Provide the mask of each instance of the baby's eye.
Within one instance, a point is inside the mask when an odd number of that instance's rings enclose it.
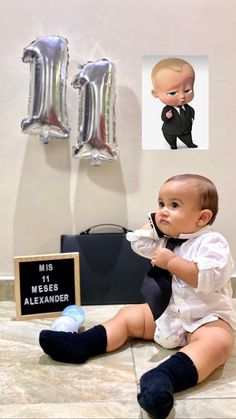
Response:
[[[167,93],[168,96],[177,96],[178,94],[178,92],[176,91],[171,92]]]
[[[163,208],[164,207],[164,203],[161,201],[158,202],[159,208]]]
[[[186,94],[190,94],[194,91],[191,89],[187,89],[183,92]]]
[[[179,206],[180,205],[176,202],[172,202],[171,205],[172,208],[178,208]]]

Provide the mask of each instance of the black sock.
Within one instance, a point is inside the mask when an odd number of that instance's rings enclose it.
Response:
[[[142,408],[148,412],[151,415],[158,419],[163,419],[167,417],[173,406],[174,402],[173,394],[186,389],[196,384],[198,380],[198,374],[195,366],[190,358],[184,352],[178,352],[172,356],[157,367],[149,371],[142,376],[140,380],[140,392],[138,395],[138,401]]]
[[[60,332],[48,330],[41,330],[39,337],[39,341],[40,345],[46,354],[50,355],[54,360],[69,363],[83,363],[90,357],[101,354],[106,352],[107,340],[106,329],[102,325],[98,325],[84,332],[78,333],[64,332]]]

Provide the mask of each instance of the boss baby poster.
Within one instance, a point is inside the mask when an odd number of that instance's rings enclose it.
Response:
[[[208,148],[208,123],[209,117],[208,112],[209,94],[208,57],[200,55],[189,56],[177,55],[166,56],[162,55],[143,56],[142,71],[142,149],[153,150],[176,150],[180,149],[197,150],[203,150]]]

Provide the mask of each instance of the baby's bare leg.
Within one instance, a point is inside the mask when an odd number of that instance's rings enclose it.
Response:
[[[188,343],[181,351],[188,355],[194,363],[198,373],[198,382],[200,382],[207,378],[214,370],[226,362],[232,352],[234,340],[233,332],[230,326],[222,320],[218,320],[207,324],[206,324],[197,329],[194,333],[188,335]]]
[[[135,305],[122,307],[117,314],[110,320],[102,324],[106,328],[107,336],[107,352],[113,351],[121,347],[126,341],[130,337],[134,338],[138,338],[148,340],[153,340],[155,328],[155,323],[150,309],[147,304],[139,304]]]
[[[140,305],[127,306],[121,309],[113,318],[102,325],[98,325],[81,333],[58,332],[49,330],[44,330],[40,332],[39,341],[42,348],[46,354],[50,355],[53,359],[61,362],[78,363],[83,363],[88,359],[93,356],[113,351],[119,348],[124,344],[128,337],[132,337],[146,339],[153,339],[154,334],[155,324],[150,310],[147,304],[138,304]]]
[[[138,398],[140,405],[150,414],[162,418],[167,417],[173,405],[174,399],[172,394],[186,389],[202,381],[210,375],[216,368],[225,363],[232,351],[233,345],[233,332],[230,326],[221,320],[218,320],[199,327],[194,333],[188,335],[187,340],[187,345],[174,355],[162,363],[157,367],[146,373],[141,377],[140,384],[140,391]]]

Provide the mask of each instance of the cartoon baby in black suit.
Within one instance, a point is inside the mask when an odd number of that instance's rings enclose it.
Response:
[[[191,131],[195,113],[193,108],[187,104],[194,98],[194,92],[193,88],[194,84],[195,74],[193,67],[185,60],[178,58],[167,58],[158,62],[154,67],[151,75],[153,87],[152,95],[166,105],[163,109],[161,116],[163,122],[162,129],[164,137],[172,149],[177,149],[177,137],[189,148],[197,148],[198,146],[193,143]]]

